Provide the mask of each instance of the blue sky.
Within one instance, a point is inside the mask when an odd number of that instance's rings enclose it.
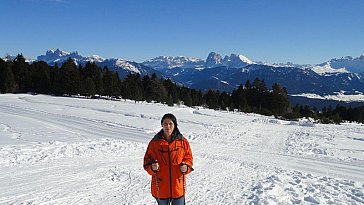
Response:
[[[205,59],[210,51],[214,51],[224,56],[233,53],[245,55],[253,61],[307,63],[312,64],[324,62],[331,59],[350,55],[356,58],[364,53],[364,1],[357,0],[199,0],[56,0],[2,0],[0,6],[0,55],[21,53],[25,56],[33,59],[51,49],[59,48],[66,51],[76,51],[85,56],[95,54],[108,58],[120,58],[141,62],[161,55],[197,57]]]

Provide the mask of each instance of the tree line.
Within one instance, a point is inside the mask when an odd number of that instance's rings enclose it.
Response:
[[[314,118],[314,119],[319,121],[319,122],[327,124],[328,123],[332,123],[339,124],[344,121],[351,122],[355,122],[364,123],[364,106],[356,107],[357,108],[348,107],[340,105],[335,105],[337,106],[333,108],[331,105],[327,107],[325,107],[321,110],[316,109],[315,107],[311,108],[311,107],[307,105],[305,106],[300,105],[296,105],[293,109],[292,116],[293,114],[293,118],[300,117],[305,117]]]
[[[18,55],[13,61],[0,59],[0,93],[24,93],[31,92],[44,94],[63,95],[73,95],[80,94],[86,96],[93,96],[96,94],[117,96],[120,92],[121,82],[117,73],[111,71],[106,67],[101,69],[94,63],[88,63],[84,66],[77,66],[73,60],[69,59],[63,63],[60,68],[57,63],[53,66],[49,66],[46,62],[40,61],[39,62],[27,63],[22,55]]]
[[[288,98],[287,89],[277,83],[273,84],[272,88],[268,89],[263,79],[256,78],[253,82],[248,81],[231,92],[221,92],[217,90],[209,90],[205,92],[176,84],[169,79],[158,78],[156,74],[150,76],[146,75],[142,77],[138,74],[130,74],[121,81],[117,72],[110,71],[106,66],[102,68],[94,63],[89,62],[84,65],[77,65],[72,59],[68,59],[59,68],[58,64],[51,66],[42,61],[34,62],[30,64],[26,62],[24,57],[20,54],[13,60],[4,60],[0,58],[0,93],[25,93],[30,92],[60,96],[64,96],[79,95],[91,97],[97,95],[120,97],[137,101],[160,102],[170,105],[183,103],[188,106],[204,106],[212,109],[216,109],[257,113],[265,115],[273,115],[289,119],[296,119],[302,117],[311,117],[319,120],[324,123],[338,123],[344,120],[351,121],[363,122],[364,111],[364,107],[360,108],[348,109],[338,105],[334,110],[330,107],[320,111],[307,106],[303,107],[298,105],[292,107]]]

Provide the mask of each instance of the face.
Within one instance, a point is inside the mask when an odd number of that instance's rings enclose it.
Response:
[[[175,126],[172,120],[168,118],[167,118],[163,120],[162,124],[162,128],[164,132],[164,133],[166,136],[170,136],[172,133],[175,127]]]

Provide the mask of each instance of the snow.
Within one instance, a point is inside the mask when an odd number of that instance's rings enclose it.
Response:
[[[336,92],[335,94],[322,96],[317,94],[311,93],[293,94],[290,96],[298,96],[310,98],[315,99],[333,100],[337,101],[350,102],[364,102],[364,94],[358,91],[356,91],[356,94],[344,94],[346,93],[342,91],[340,92]]]
[[[144,62],[142,63],[145,65],[151,67],[157,70],[170,69],[178,67],[185,68],[191,68],[200,67],[204,65],[206,63],[201,59],[192,57],[176,56],[177,57],[171,56],[160,56]]]
[[[105,61],[105,59],[98,55],[92,55],[89,57],[87,57],[87,61],[92,62],[101,62]]]
[[[140,70],[133,65],[127,61],[120,59],[116,59],[115,65],[118,67],[121,67],[125,69],[135,73],[139,73],[139,74],[141,73]]]
[[[311,69],[318,74],[323,75],[328,75],[344,73],[349,73],[349,72],[345,67],[341,68],[332,68],[331,64],[328,61],[327,63],[319,65],[313,66],[312,65]]]
[[[40,95],[12,94],[1,94],[0,102],[0,204],[156,204],[150,193],[150,177],[142,168],[143,157],[148,142],[160,128],[160,118],[164,113],[171,112],[177,116],[180,129],[190,143],[194,154],[195,171],[187,176],[187,204],[364,204],[364,128],[362,124],[346,123],[339,125],[314,124],[306,120],[291,122],[254,114],[248,114],[209,110],[200,107],[192,108],[181,106],[169,107],[161,104],[137,103],[128,100],[112,101],[97,99],[66,98]]]
[[[249,64],[253,64],[253,61],[252,61],[245,56],[243,55],[238,55],[238,57],[241,61],[246,63]]]

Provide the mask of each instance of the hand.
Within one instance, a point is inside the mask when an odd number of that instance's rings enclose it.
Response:
[[[158,171],[159,170],[159,166],[158,162],[154,162],[156,163],[153,163],[151,168],[152,168],[153,171]]]
[[[186,173],[188,168],[188,167],[186,164],[182,164],[180,167],[180,169],[182,173]]]

